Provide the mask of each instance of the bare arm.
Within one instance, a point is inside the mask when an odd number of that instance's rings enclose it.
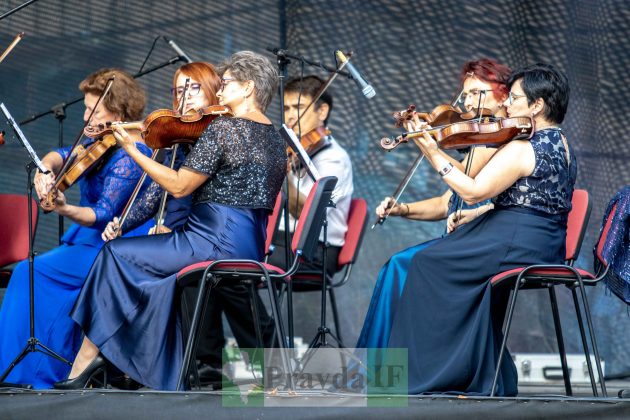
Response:
[[[134,141],[124,129],[120,127],[116,127],[114,132],[115,136],[119,143],[136,163],[157,183],[168,192],[176,198],[185,197],[193,192],[207,180],[208,176],[185,167],[175,170],[154,161],[149,157],[145,155],[137,149]]]
[[[468,204],[473,204],[496,196],[511,186],[520,178],[531,174],[535,165],[535,157],[533,149],[529,141],[515,140],[500,148],[474,178],[465,175],[460,169],[454,167],[442,179]],[[448,166],[449,161],[438,153],[437,145],[430,135],[426,134],[424,136],[415,139],[417,145],[427,157],[433,167],[439,171]]]

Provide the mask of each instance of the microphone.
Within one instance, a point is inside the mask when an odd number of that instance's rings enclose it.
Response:
[[[348,70],[352,77],[356,82],[358,86],[362,89],[362,93],[368,98],[371,98],[375,96],[375,91],[374,89],[357,70],[344,54],[342,51],[338,50],[335,53],[338,59],[342,63],[346,63],[345,66]]]
[[[166,36],[163,36],[164,39],[171,47],[180,57],[182,59],[188,63],[192,63],[193,61],[175,42],[171,39],[166,38]]]

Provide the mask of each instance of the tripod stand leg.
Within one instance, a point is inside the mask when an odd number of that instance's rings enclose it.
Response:
[[[23,349],[10,364],[4,372],[0,378],[0,382],[4,382],[4,381],[15,367],[25,358],[28,353],[34,351],[33,346],[30,339]]]

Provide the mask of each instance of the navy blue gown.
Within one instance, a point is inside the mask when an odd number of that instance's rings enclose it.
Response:
[[[389,348],[406,348],[408,352],[408,385],[410,394],[433,392],[452,392],[483,395],[489,395],[495,369],[498,363],[498,351],[502,338],[501,329],[508,293],[497,293],[492,289],[489,281],[492,276],[502,271],[530,264],[562,264],[565,256],[566,217],[570,208],[577,167],[573,154],[569,163],[559,129],[547,129],[536,132],[531,141],[536,159],[535,168],[530,176],[522,178],[494,199],[495,208],[415,254],[411,262],[405,286],[392,327],[388,344]],[[517,373],[510,356],[506,353],[502,366],[497,395],[517,395]]]
[[[357,348],[387,348],[392,323],[395,316],[399,300],[403,292],[409,266],[414,255],[421,250],[433,243],[437,239],[434,239],[412,246],[396,253],[384,264],[379,273],[361,332],[356,345]],[[450,198],[447,214],[451,214],[459,208],[455,193]],[[472,205],[462,204],[462,209],[469,209],[478,207],[490,201],[485,201]]]
[[[285,176],[286,160],[283,140],[271,125],[266,125],[243,119],[218,117],[204,132],[182,166],[208,176],[208,180],[194,192],[191,212],[183,228],[166,234],[114,240],[105,245],[91,268],[71,316],[82,328],[85,334],[111,363],[137,381],[154,389],[175,390],[183,355],[181,325],[176,297],[176,274],[182,268],[201,261],[231,258],[261,259],[263,255],[268,213],[272,208]]]
[[[92,208],[97,216],[93,226],[88,227],[73,223],[62,237],[62,245],[36,257],[34,261],[35,335],[42,343],[70,361],[76,356],[82,339],[80,328],[72,321],[69,314],[92,263],[103,245],[101,233],[106,224],[114,217],[119,215],[130,196],[136,183],[142,174],[140,167],[121,149],[117,149],[98,170],[85,175],[79,182],[81,194],[79,206]],[[15,267],[5,295],[0,313],[0,371],[4,371],[24,347],[29,335],[29,280],[28,261],[24,260]],[[54,383],[67,377],[71,366],[38,352],[28,354],[25,359],[13,369],[6,381],[14,383],[27,383],[38,389],[51,387]],[[129,231],[126,236],[146,234],[151,222],[138,224],[135,229]],[[56,150],[64,158],[68,155],[70,147]],[[144,154],[150,155],[150,149],[143,144],[137,144]]]

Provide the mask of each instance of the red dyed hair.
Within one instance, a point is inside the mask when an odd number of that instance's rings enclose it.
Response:
[[[490,84],[492,88],[493,94],[496,100],[501,101],[508,95],[508,89],[506,83],[512,71],[508,66],[498,63],[497,61],[486,58],[466,62],[464,65],[460,76],[462,83],[471,75],[486,83]]]
[[[218,101],[216,94],[220,88],[221,80],[214,67],[212,64],[204,62],[192,62],[184,65],[178,68],[175,73],[173,79],[172,86],[176,88],[177,79],[180,74],[183,74],[199,82],[202,90],[209,101],[209,105],[217,105]],[[175,95],[173,95],[173,109],[177,109],[179,104]]]

